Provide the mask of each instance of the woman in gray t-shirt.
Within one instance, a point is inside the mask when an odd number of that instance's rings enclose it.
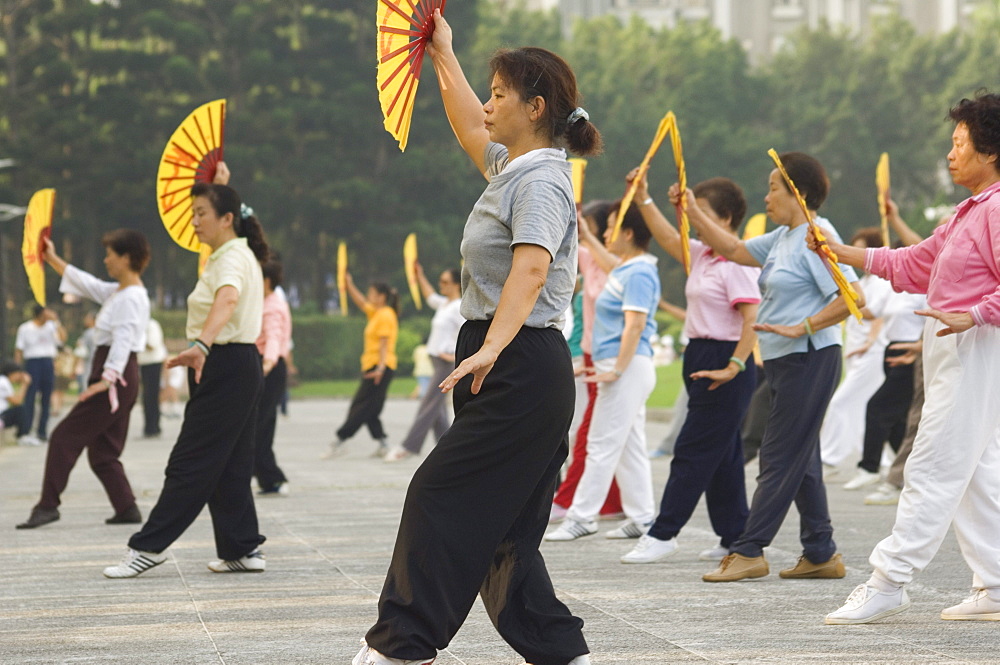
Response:
[[[439,78],[445,109],[458,140],[489,183],[469,217],[463,236],[462,313],[467,320],[458,337],[455,369],[440,386],[445,392],[454,388],[455,422],[416,472],[408,490],[393,556],[379,603],[379,618],[352,664],[391,663],[429,664],[459,630],[479,593],[498,632],[529,663],[585,665],[590,663],[580,621],[557,599],[538,548],[547,523],[558,472],[568,453],[567,437],[575,394],[571,357],[559,326],[572,297],[576,272],[576,210],[564,145],[579,155],[600,152],[600,135],[578,104],[575,77],[566,63],[553,53],[535,47],[499,52],[491,59],[491,96],[484,106],[469,85],[451,47],[451,28],[435,11],[435,32],[428,50]]]

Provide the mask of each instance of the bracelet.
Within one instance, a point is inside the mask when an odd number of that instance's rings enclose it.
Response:
[[[806,317],[803,323],[805,328],[806,333],[811,336],[815,333],[809,317]]]
[[[647,198],[639,203],[638,205],[641,207],[646,206],[653,203],[653,198],[649,196],[647,196]]]
[[[191,345],[198,348],[206,357],[210,354],[210,347],[204,342],[199,339],[195,339]]]
[[[623,372],[616,369],[613,369],[612,372],[614,373],[617,378],[621,378],[623,374]]]
[[[729,361],[737,365],[740,372],[746,371],[746,365],[744,361],[734,356],[729,358]]]

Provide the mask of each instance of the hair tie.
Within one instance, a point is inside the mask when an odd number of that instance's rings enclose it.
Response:
[[[567,125],[572,125],[580,120],[589,121],[589,115],[587,111],[581,107],[578,107],[572,111],[567,118]]]
[[[254,212],[252,208],[241,202],[240,216],[241,214],[241,220],[245,220],[254,215]]]

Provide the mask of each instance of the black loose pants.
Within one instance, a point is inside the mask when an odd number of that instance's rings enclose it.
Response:
[[[430,658],[450,643],[480,593],[492,622],[506,642],[533,665],[563,665],[589,651],[582,634],[582,623],[557,598],[538,547],[546,528],[559,470],[568,453],[568,430],[572,416],[575,392],[572,363],[566,342],[558,330],[523,328],[499,357],[477,396],[470,393],[472,376],[465,377],[454,388],[455,421],[416,472],[408,489],[392,559],[379,603],[379,619],[365,637],[370,646],[389,657],[405,659]],[[490,322],[467,322],[460,332],[457,348],[458,362],[481,349]]]
[[[163,489],[146,523],[128,542],[131,549],[159,553],[171,545],[194,521],[207,503],[211,514],[218,556],[224,560],[240,559],[266,540],[259,532],[251,484],[254,460],[254,444],[258,402],[262,388],[262,370],[260,354],[254,344],[215,344],[205,362],[200,383],[195,383],[193,369],[188,374],[190,397],[186,407],[181,431],[168,459]]]

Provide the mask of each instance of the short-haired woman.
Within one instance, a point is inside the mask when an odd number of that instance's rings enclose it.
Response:
[[[577,228],[570,169],[562,145],[581,155],[599,151],[600,135],[579,107],[574,74],[561,58],[543,49],[527,48],[498,52],[491,61],[491,96],[484,106],[468,83],[452,48],[452,29],[436,10],[433,43],[427,47],[441,85],[445,109],[460,144],[489,182],[467,221],[462,244],[463,324],[455,352],[460,365],[441,383],[444,390],[454,389],[455,421],[413,476],[406,497],[393,556],[379,603],[379,616],[352,665],[428,665],[456,634],[479,594],[499,634],[528,662],[540,665],[584,665],[589,662],[581,622],[557,599],[538,547],[545,529],[558,471],[566,457],[574,393],[572,361],[560,324],[574,291]]]
[[[634,548],[620,559],[624,563],[650,563],[664,559],[678,551],[677,536],[688,521],[704,493],[713,530],[720,539],[719,546],[700,552],[701,560],[721,560],[744,528],[748,512],[744,473],[744,456],[740,429],[756,385],[756,365],[751,355],[758,339],[753,328],[761,296],[758,284],[760,270],[728,261],[698,239],[689,240],[691,269],[685,288],[687,303],[684,333],[690,339],[684,354],[683,376],[688,399],[684,422],[675,444],[670,473],[656,519]],[[697,207],[690,213],[704,216],[735,238],[748,208],[742,188],[727,178],[713,178],[697,184],[693,190]],[[643,215],[658,243],[675,259],[681,262],[683,253],[680,234],[667,220],[650,197],[644,176],[635,191]]]
[[[877,544],[869,559],[874,569],[871,578],[852,592],[843,606],[825,617],[828,624],[854,624],[871,622],[904,611],[910,604],[904,586],[930,563],[952,525],[963,556],[972,571],[972,594],[962,602],[940,612],[943,620],[1000,620],[1000,496],[996,490],[1000,470],[1000,306],[1000,95],[983,93],[972,99],[963,99],[948,114],[955,125],[948,162],[953,181],[973,194],[957,206],[954,216],[920,244],[898,249],[859,249],[829,242],[842,261],[889,279],[895,289],[927,295],[928,309],[918,312],[928,317],[923,334],[925,401],[917,435],[906,463],[904,482],[891,535]]]
[[[207,504],[211,513],[218,559],[207,564],[212,572],[263,572],[266,562],[258,547],[266,539],[260,535],[251,484],[254,460],[254,437],[259,399],[263,383],[261,357],[255,343],[260,333],[264,295],[260,263],[268,258],[268,247],[259,220],[242,203],[236,191],[222,184],[198,183],[192,189],[193,223],[198,239],[212,249],[204,269],[188,299],[186,334],[191,346],[168,362],[168,367],[187,366],[190,395],[180,433],[167,462],[164,485],[145,525],[131,538],[121,563],[103,569],[108,578],[132,578],[167,560],[165,550],[183,534]]]
[[[780,155],[790,177],[805,200],[806,213],[776,167],[769,174],[769,191],[765,198],[767,213],[778,229],[744,242],[699,213],[693,193],[672,185],[670,195],[675,205],[685,195],[691,220],[701,239],[723,257],[743,265],[762,267],[760,281],[762,296],[756,328],[771,398],[771,410],[759,453],[760,469],[745,528],[728,549],[717,570],[702,576],[705,582],[729,582],[769,575],[769,567],[763,552],[776,535],[793,502],[800,515],[800,540],[804,551],[795,567],[780,571],[781,578],[841,578],[846,572],[834,541],[819,453],[819,429],[841,373],[841,338],[838,323],[849,315],[848,307],[826,265],[804,245],[809,216],[828,236],[840,240],[834,226],[816,213],[830,190],[825,170],[817,159],[796,151]],[[850,283],[861,294],[853,268],[838,266]]]
[[[593,339],[593,367],[589,380],[597,384],[598,388],[587,445],[587,462],[565,519],[559,527],[545,536],[546,541],[569,541],[598,532],[597,517],[613,480],[617,480],[626,517],[622,524],[605,535],[609,538],[632,538],[642,536],[654,517],[654,501],[650,463],[646,449],[645,426],[645,404],[656,383],[652,344],[656,331],[655,315],[660,297],[660,284],[656,258],[647,252],[651,235],[636,204],[632,204],[625,212],[617,238],[615,232],[618,209],[609,218],[604,238],[604,248],[621,262],[609,274],[604,288],[597,300]],[[594,253],[604,250],[590,233],[582,235]]]
[[[104,265],[112,281],[104,281],[68,263],[57,255],[51,241],[45,242],[44,259],[62,278],[59,291],[95,301],[101,305],[95,324],[96,351],[90,371],[88,386],[80,395],[77,404],[53,431],[46,458],[41,497],[27,521],[16,528],[34,528],[59,519],[60,496],[66,487],[70,473],[81,453],[86,449],[91,468],[104,487],[116,513],[106,521],[110,524],[141,522],[141,515],[120,459],[126,441],[131,410],[138,395],[139,377],[136,354],[145,347],[145,333],[150,314],[149,298],[141,279],[150,257],[150,247],[144,235],[134,230],[120,229],[106,234],[102,240],[105,251]]]
[[[420,453],[428,433],[433,429],[435,440],[439,440],[451,424],[444,395],[437,387],[455,367],[455,349],[459,332],[465,320],[461,313],[461,272],[456,268],[447,269],[440,274],[438,282],[440,293],[436,291],[424,273],[422,266],[416,263],[416,274],[421,291],[429,307],[436,310],[431,322],[431,331],[426,344],[433,371],[428,387],[424,394],[413,422],[401,445],[391,448],[385,458],[385,462],[395,462]]]

